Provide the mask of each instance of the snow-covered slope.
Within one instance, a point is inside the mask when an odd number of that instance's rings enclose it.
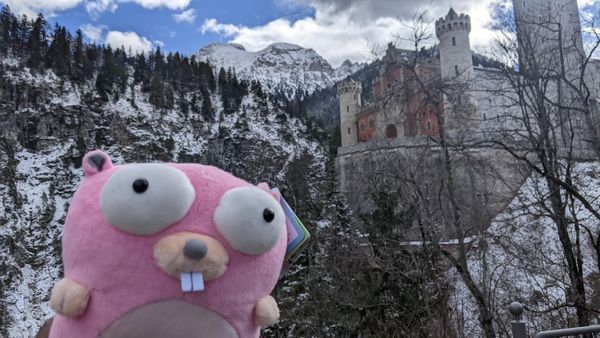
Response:
[[[524,318],[529,324],[530,334],[544,330],[555,329],[577,325],[574,316],[574,310],[563,305],[570,302],[571,290],[568,272],[556,226],[548,215],[549,206],[547,185],[544,179],[534,174],[526,180],[506,210],[496,217],[489,228],[480,238],[474,239],[469,255],[469,268],[476,281],[486,291],[498,325],[509,318],[507,307],[511,302],[519,301],[531,311],[527,311]],[[578,238],[573,224],[570,228],[570,235],[573,241],[579,238],[583,255],[582,266],[586,287],[589,292],[586,296],[590,306],[596,307],[600,296],[599,269],[599,259],[588,235],[598,236],[600,225],[595,217],[579,203],[575,203],[572,209],[567,211],[569,219],[577,219],[581,226]],[[469,337],[481,336],[477,306],[460,277],[453,270],[451,274],[456,283],[456,289],[452,301],[455,310],[463,315],[465,335]],[[578,163],[573,166],[574,184],[597,211],[600,206],[600,162]]]
[[[222,67],[226,69],[233,67],[240,78],[260,81],[264,88],[271,92],[284,94],[288,98],[292,98],[297,92],[310,94],[316,90],[328,87],[361,69],[365,65],[347,61],[335,69],[321,56],[312,49],[307,49],[294,44],[282,43],[275,43],[262,50],[255,52],[248,51],[240,44],[210,44],[202,48],[198,54],[199,60],[208,61],[218,69]]]

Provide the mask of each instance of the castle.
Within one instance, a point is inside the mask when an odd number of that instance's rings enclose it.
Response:
[[[600,97],[600,60],[585,58],[585,54],[577,0],[513,0],[516,38],[510,47],[512,60],[505,60],[511,67],[472,52],[469,37],[472,28],[470,17],[450,9],[446,16],[435,21],[435,33],[439,43],[437,47],[415,51],[399,49],[390,44],[368,94],[364,92],[361,82],[349,79],[338,84],[337,91],[339,101],[341,142],[336,160],[338,189],[344,193],[350,205],[357,213],[370,212],[374,206],[373,195],[381,190],[397,193],[394,180],[410,180],[420,185],[429,196],[420,196],[427,201],[435,200],[443,180],[438,180],[442,163],[441,135],[451,144],[450,154],[456,170],[457,194],[470,208],[469,212],[480,213],[477,227],[484,229],[486,222],[505,208],[530,172],[522,169],[522,163],[494,141],[501,140],[518,147],[521,154],[531,155],[535,134],[541,127],[536,124],[535,111],[523,112],[534,104],[522,105],[525,94],[519,93],[515,83],[537,71],[550,89],[546,93],[553,102],[548,123],[561,148],[558,152],[582,159],[596,158],[592,152],[600,127],[600,116],[597,103]],[[431,223],[431,227],[437,227],[440,238],[453,238],[452,229],[444,228],[438,220]],[[412,227],[403,233],[404,238],[411,240],[421,238]],[[585,86],[590,92],[584,103],[576,90]],[[584,73],[581,68],[583,61],[588,61]],[[554,75],[557,69],[562,69],[561,76]]]
[[[340,111],[341,148],[351,147],[363,142],[440,135],[440,116],[444,117],[444,126],[447,131],[469,129],[472,134],[491,135],[495,132],[507,132],[518,128],[509,117],[520,112],[517,105],[510,107],[506,101],[511,99],[501,95],[491,93],[509,86],[494,67],[494,61],[473,53],[470,46],[471,21],[469,16],[450,9],[447,15],[435,22],[435,32],[439,43],[437,47],[429,51],[418,52],[399,49],[390,44],[383,59],[379,74],[372,85],[373,89],[368,102],[362,102],[363,90],[360,82],[349,79],[338,84],[337,89]],[[576,77],[578,70],[576,63],[584,53],[577,0],[518,0],[513,3],[519,46],[520,50],[533,51],[538,62],[546,62],[549,67],[555,66],[560,42],[565,52],[563,59]],[[600,60],[592,59],[587,66],[586,77],[591,93],[590,104],[595,104],[600,96],[599,79]],[[562,36],[555,38],[553,29],[532,24],[536,21],[551,16],[562,26]],[[422,86],[434,88],[443,85],[443,89],[438,88],[431,93],[424,93]],[[576,117],[575,125],[583,126],[586,122],[580,117]],[[585,136],[578,140],[584,148]]]

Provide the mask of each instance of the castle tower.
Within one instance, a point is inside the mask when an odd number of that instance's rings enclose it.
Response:
[[[356,116],[360,111],[361,107],[361,100],[362,86],[360,82],[349,79],[338,84],[337,91],[340,107],[340,118],[341,140],[341,146],[350,146],[358,143]]]
[[[444,126],[446,130],[467,129],[474,127],[480,119],[476,118],[476,106],[474,97],[472,93],[473,69],[473,63],[469,35],[471,28],[470,16],[463,14],[458,14],[451,8],[446,16],[437,20],[435,24],[436,34],[439,41],[440,67],[442,79],[446,85],[444,99]]]
[[[577,0],[513,0],[514,12],[521,58],[520,62],[524,67],[528,62],[522,58],[529,56],[535,56],[535,64],[550,69],[560,66],[559,62],[563,61],[567,70],[573,71],[574,76],[578,74],[582,61],[581,57],[585,55],[583,46],[581,25]],[[563,55],[564,59],[560,61],[559,55]]]
[[[470,17],[465,14],[458,14],[451,8],[445,18],[438,19],[435,24],[436,31],[436,35],[439,41],[439,45],[440,61],[442,78],[446,80],[455,79],[461,81],[470,81],[473,77],[473,69],[472,52],[470,46],[469,34],[471,30],[471,26]]]
[[[578,105],[585,106],[583,100],[574,88],[580,87],[582,79],[581,75],[586,56],[583,46],[583,40],[577,0],[513,0],[514,11],[519,49],[519,69],[523,74],[555,80],[557,90],[555,99],[561,107],[573,107]],[[577,109],[561,108],[558,112],[558,128],[557,133],[562,141],[562,146],[569,147],[572,142],[578,147],[583,147],[585,143],[586,126],[583,122],[586,118],[578,113]],[[570,133],[573,127],[577,129],[574,135],[575,139],[571,141]]]

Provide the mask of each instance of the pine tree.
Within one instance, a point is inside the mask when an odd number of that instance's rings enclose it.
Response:
[[[85,51],[85,46],[83,42],[82,32],[79,28],[76,32],[73,53],[73,65],[71,71],[71,75],[73,80],[77,82],[81,82],[85,79],[84,72],[84,65],[86,60]]]
[[[86,46],[85,51],[85,56],[83,64],[83,74],[86,79],[92,78],[97,68],[98,59],[100,54],[99,47],[93,44]]]
[[[112,91],[113,82],[114,76],[114,57],[113,52],[110,46],[106,46],[103,51],[103,63],[101,68],[96,79],[96,89],[100,97],[104,101],[108,101],[108,96]]]
[[[165,90],[161,79],[158,73],[154,72],[151,78],[149,92],[149,102],[155,106],[161,108],[165,107]]]
[[[142,84],[142,88],[147,90],[147,88],[149,85],[149,76],[150,70],[144,53],[136,55],[135,59],[134,70],[134,83],[138,84],[140,83]]]
[[[46,54],[46,66],[53,69],[57,75],[64,76],[70,73],[70,62],[71,58],[70,51],[70,36],[67,32],[66,28],[56,24],[51,43]]]
[[[27,48],[29,55],[28,66],[34,69],[42,69],[43,65],[43,62],[47,47],[46,32],[46,26],[47,24],[42,14],[39,14],[36,19],[33,23],[27,44]],[[22,31],[25,27],[21,27]]]
[[[205,88],[202,92],[203,98],[202,100],[201,113],[204,119],[208,121],[213,122],[214,120],[214,112],[211,101],[210,94]]]
[[[0,12],[0,55],[5,55],[8,53],[9,49],[12,44],[11,32],[11,28],[12,22],[16,21],[16,18],[11,11],[8,5],[5,5]]]

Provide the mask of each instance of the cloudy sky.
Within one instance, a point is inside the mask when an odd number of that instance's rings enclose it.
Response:
[[[471,35],[472,44],[475,49],[485,51],[496,36],[493,29],[499,11],[509,0],[433,0],[427,1],[405,0],[172,0],[0,0],[0,3],[8,4],[14,12],[30,15],[40,12],[47,16],[51,24],[58,23],[65,26],[73,32],[80,27],[88,40],[119,46],[123,45],[135,51],[146,51],[159,46],[167,51],[178,51],[187,55],[195,52],[209,42],[238,42],[253,52],[275,42],[288,42],[315,49],[336,67],[346,59],[363,62],[373,57],[373,50],[379,50],[389,42],[407,36],[406,20],[425,9],[432,28],[434,19],[445,14],[451,5],[458,11],[470,14],[473,28]],[[599,11],[600,0],[578,0],[581,7],[593,12]]]

